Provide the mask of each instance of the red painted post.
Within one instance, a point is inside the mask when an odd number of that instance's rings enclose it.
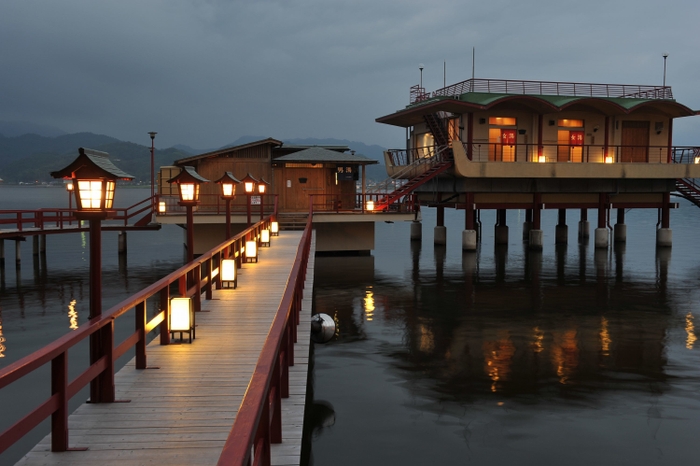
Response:
[[[270,405],[272,409],[271,418],[263,417],[261,422],[267,422],[269,418],[270,428],[270,432],[269,434],[271,443],[282,443],[282,429],[281,410],[280,363],[279,359],[276,358],[274,366],[271,382],[268,405]]]
[[[145,300],[136,306],[135,311],[135,329],[138,334],[138,340],[135,349],[135,363],[136,369],[146,369],[147,365],[146,346],[146,332],[145,332],[147,321],[146,304]]]
[[[51,391],[52,395],[58,395],[58,409],[51,415],[51,452],[62,452],[67,450],[69,445],[68,422],[68,401],[67,390],[68,380],[67,353],[64,351],[51,361]]]
[[[160,308],[164,315],[164,319],[160,326],[160,345],[166,345],[170,344],[169,321],[169,286],[166,286],[160,290]]]
[[[101,354],[106,356],[107,366],[103,372],[97,377],[99,389],[99,402],[108,403],[115,401],[115,392],[114,375],[115,371],[114,364],[114,321],[112,318],[108,324],[98,331],[102,347]]]

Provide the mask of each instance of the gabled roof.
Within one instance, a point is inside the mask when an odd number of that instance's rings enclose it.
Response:
[[[236,146],[228,147],[205,153],[194,156],[181,159],[174,161],[174,165],[181,165],[207,158],[212,158],[227,154],[236,151],[262,145],[267,145],[278,146],[284,144],[280,141],[272,138],[268,138],[256,141]]]
[[[272,162],[323,163],[323,162],[336,163],[360,164],[364,165],[371,164],[376,164],[379,162],[359,154],[347,153],[340,152],[322,147],[315,146],[276,158]]]
[[[73,173],[80,172],[81,176],[94,177],[104,177],[114,179],[130,180],[134,178],[114,165],[110,159],[108,153],[80,147],[77,158],[65,168],[51,173],[51,176],[55,178],[73,178]]]

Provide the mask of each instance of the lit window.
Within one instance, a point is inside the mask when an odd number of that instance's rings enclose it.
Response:
[[[491,125],[502,126],[516,126],[517,124],[517,119],[513,117],[489,117],[489,124]]]
[[[558,126],[561,127],[579,128],[583,128],[584,126],[584,121],[579,119],[559,119],[558,122]]]

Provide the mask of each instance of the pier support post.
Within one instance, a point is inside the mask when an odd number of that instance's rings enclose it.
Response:
[[[627,226],[625,223],[625,213],[623,208],[617,208],[617,222],[614,226],[614,243],[621,243],[626,242],[626,238]]]
[[[663,206],[661,209],[661,228],[657,230],[657,238],[656,236],[657,247],[672,247],[672,231],[670,228],[670,193],[664,193]]]
[[[506,209],[497,209],[497,222],[495,226],[494,236],[495,240],[495,244],[508,244],[508,235],[509,235],[506,217]]]
[[[420,241],[422,238],[422,223],[419,221],[415,220],[411,223],[410,232],[410,240],[413,241]]]
[[[661,228],[657,230],[656,237],[656,241],[657,247],[667,248],[672,246],[672,230],[669,228]]]
[[[5,255],[4,240],[2,239],[0,239],[0,267],[3,267],[4,269],[5,263]]]
[[[39,253],[39,236],[36,235],[32,237],[32,252],[34,256],[37,256]]]
[[[607,249],[609,244],[609,234],[607,228],[595,228],[595,237],[594,241],[596,249]]]
[[[522,239],[525,241],[529,241],[529,233],[532,228],[533,224],[533,213],[532,209],[526,209],[525,217],[525,221],[523,224]]]
[[[477,235],[476,230],[464,230],[462,233],[462,247],[463,251],[476,251],[477,247]]]
[[[541,251],[543,248],[543,231],[540,229],[532,229],[529,233],[529,244],[528,246],[530,250],[537,251]]]
[[[444,226],[436,226],[434,229],[434,244],[437,245],[446,245],[446,227]]]
[[[15,248],[16,266],[20,268],[21,262],[21,244],[20,240],[16,240],[15,243]]]
[[[437,224],[434,230],[434,245],[446,245],[446,228],[444,225],[444,214],[445,206],[437,206]]]
[[[566,209],[558,209],[558,223],[555,228],[555,244],[568,244],[568,227],[566,224]]]
[[[127,235],[126,231],[120,231],[118,235],[118,252],[119,254],[123,254],[127,252]]]
[[[39,251],[40,249],[40,254],[46,254],[46,235],[41,235],[39,236],[40,240],[40,244]]]
[[[590,236],[590,224],[587,218],[587,209],[581,209],[581,214],[579,223],[578,228],[578,237],[580,242],[587,241]]]

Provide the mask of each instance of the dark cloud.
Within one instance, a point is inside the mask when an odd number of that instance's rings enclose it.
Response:
[[[302,137],[332,137],[396,147],[403,144],[404,131],[375,123],[374,119],[407,105],[410,86],[419,82],[418,63],[424,63],[424,85],[430,90],[443,86],[443,64],[448,85],[471,77],[472,47],[476,48],[476,77],[644,84],[661,84],[664,51],[669,53],[668,80],[679,102],[700,109],[700,96],[693,78],[700,73],[699,38],[693,33],[700,6],[695,0],[675,0],[661,4],[649,1],[554,1],[524,2],[497,0],[489,2],[438,0],[433,1],[359,0],[348,2],[317,0],[278,1],[130,0],[95,2],[84,0],[4,0],[0,5],[0,120],[50,124],[70,132],[91,131],[148,144],[147,131],[156,130],[159,148],[179,143],[197,147],[216,147],[248,134],[285,138]],[[676,124],[676,138],[689,137],[698,124],[688,121]]]

